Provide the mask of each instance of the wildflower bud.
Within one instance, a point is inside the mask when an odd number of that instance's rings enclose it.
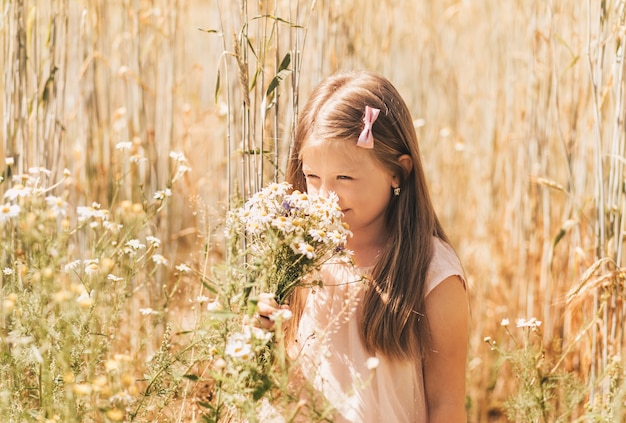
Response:
[[[127,373],[123,373],[121,377],[122,384],[126,387],[132,386],[134,384],[135,380],[133,376]]]
[[[63,376],[63,381],[68,384],[70,384],[74,383],[75,379],[75,377],[73,373],[69,372]]]
[[[110,359],[105,362],[105,369],[110,372],[118,369],[119,367],[119,362],[116,360],[112,360]]]
[[[118,408],[114,408],[109,410],[106,413],[106,415],[110,420],[115,421],[123,421],[124,419],[124,412]]]
[[[132,204],[133,203],[128,200],[125,200],[120,203],[120,208],[122,212],[128,212],[131,210]]]
[[[72,390],[74,393],[80,396],[85,396],[91,394],[92,390],[92,389],[91,385],[84,383],[78,383],[73,385]]]
[[[6,315],[11,314],[14,309],[15,305],[15,301],[9,298],[8,298],[3,301],[3,310]]]
[[[115,354],[114,357],[114,359],[119,361],[121,362],[125,362],[129,363],[133,361],[133,357],[127,354]]]
[[[87,309],[88,309],[93,306],[94,302],[94,301],[90,296],[89,294],[85,292],[85,293],[81,294],[76,300],[80,308]]]
[[[218,311],[222,309],[222,306],[218,300],[216,300],[208,303],[206,307],[208,311]]]
[[[102,260],[101,264],[102,270],[106,273],[111,273],[111,271],[115,266],[115,261],[109,257],[104,257]]]
[[[59,291],[52,294],[52,298],[54,302],[58,303],[62,303],[66,301],[72,297],[71,293],[68,291],[63,289]]]
[[[214,362],[213,367],[218,370],[224,369],[227,365],[226,361],[222,358],[219,358]]]
[[[129,386],[127,390],[128,394],[134,397],[138,396],[139,394],[139,388],[137,387],[138,386],[134,384],[130,386]]]
[[[505,327],[509,326],[510,322],[508,318],[503,318],[501,322],[501,326]]]
[[[92,384],[95,390],[97,391],[101,390],[104,386],[106,386],[108,382],[106,376],[102,375],[99,375],[94,379]]]
[[[49,280],[53,277],[54,273],[53,269],[49,267],[48,267],[44,269],[43,274],[44,279]]]
[[[42,280],[42,276],[40,272],[38,271],[34,271],[36,272],[33,272],[30,278],[30,283],[34,285],[38,285],[41,281]],[[23,269],[25,267],[24,265]]]

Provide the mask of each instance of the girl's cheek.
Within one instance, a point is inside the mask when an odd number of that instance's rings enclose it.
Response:
[[[307,191],[307,193],[315,195],[318,195],[319,193],[319,188],[318,184],[317,184],[310,182],[307,181],[306,185]]]

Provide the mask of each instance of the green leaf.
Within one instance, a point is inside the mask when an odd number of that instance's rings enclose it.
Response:
[[[290,64],[291,60],[291,55],[289,51],[284,57],[279,67],[279,72],[288,68]]]
[[[254,20],[266,18],[275,20],[275,21],[284,23],[289,25],[294,28],[304,28],[304,26],[296,24],[293,23],[283,18],[282,18],[272,15],[264,14],[266,15],[260,15],[253,18],[251,19]]]
[[[208,313],[214,318],[220,320],[227,320],[239,316],[239,314],[226,310],[213,310]]]
[[[218,30],[212,29],[197,28],[198,30],[203,32],[219,34],[220,32]]]
[[[565,221],[560,229],[553,242],[553,247],[557,247],[556,246],[567,233],[573,227],[578,223],[574,220],[568,219],[570,220]]]
[[[217,75],[215,89],[215,91],[214,100],[217,105],[218,101],[220,90],[221,76],[220,71],[218,68]]]
[[[259,401],[265,394],[267,392],[272,388],[272,384],[269,378],[264,374],[258,374],[259,379],[255,388],[254,389],[252,394],[255,401]]]
[[[257,67],[251,82],[250,83],[248,88],[249,92],[253,92],[252,91],[256,85],[257,80],[259,75],[261,72],[261,67]]]
[[[279,71],[270,83],[266,92],[266,97],[270,97],[282,81],[283,80],[291,73],[291,70],[287,69],[286,69]]]
[[[206,280],[202,280],[202,282],[203,286],[207,289],[212,293],[217,294],[217,291],[215,287],[209,284]]]
[[[291,55],[289,51],[283,58],[279,66],[278,71],[270,83],[267,89],[266,94],[267,97],[271,96],[275,90],[279,85],[291,72],[288,68],[290,64],[291,60]]]

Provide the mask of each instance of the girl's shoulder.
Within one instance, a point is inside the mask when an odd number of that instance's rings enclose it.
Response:
[[[428,295],[435,287],[448,278],[452,276],[458,276],[466,288],[466,284],[463,268],[458,256],[454,250],[449,244],[437,237],[432,236],[433,242],[432,256],[426,277],[426,288],[425,295]]]

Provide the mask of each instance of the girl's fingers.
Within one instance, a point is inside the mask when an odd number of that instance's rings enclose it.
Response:
[[[277,311],[277,307],[271,304],[269,304],[260,300],[257,305],[257,311],[259,315],[265,317],[269,318],[273,313]]]
[[[263,293],[259,294],[259,304],[264,303],[273,307],[274,308],[278,308],[278,303],[277,303],[274,298],[276,296],[272,293]]]
[[[273,294],[269,293],[263,293],[259,295],[259,300],[257,304],[257,317],[256,319],[257,325],[266,329],[272,329],[274,326],[274,322],[272,319],[273,314],[281,310],[289,310],[289,306],[285,304],[279,306],[275,300]]]
[[[274,327],[274,323],[269,317],[265,316],[264,316],[259,313],[257,316],[256,321],[257,325],[265,329],[270,330]]]

